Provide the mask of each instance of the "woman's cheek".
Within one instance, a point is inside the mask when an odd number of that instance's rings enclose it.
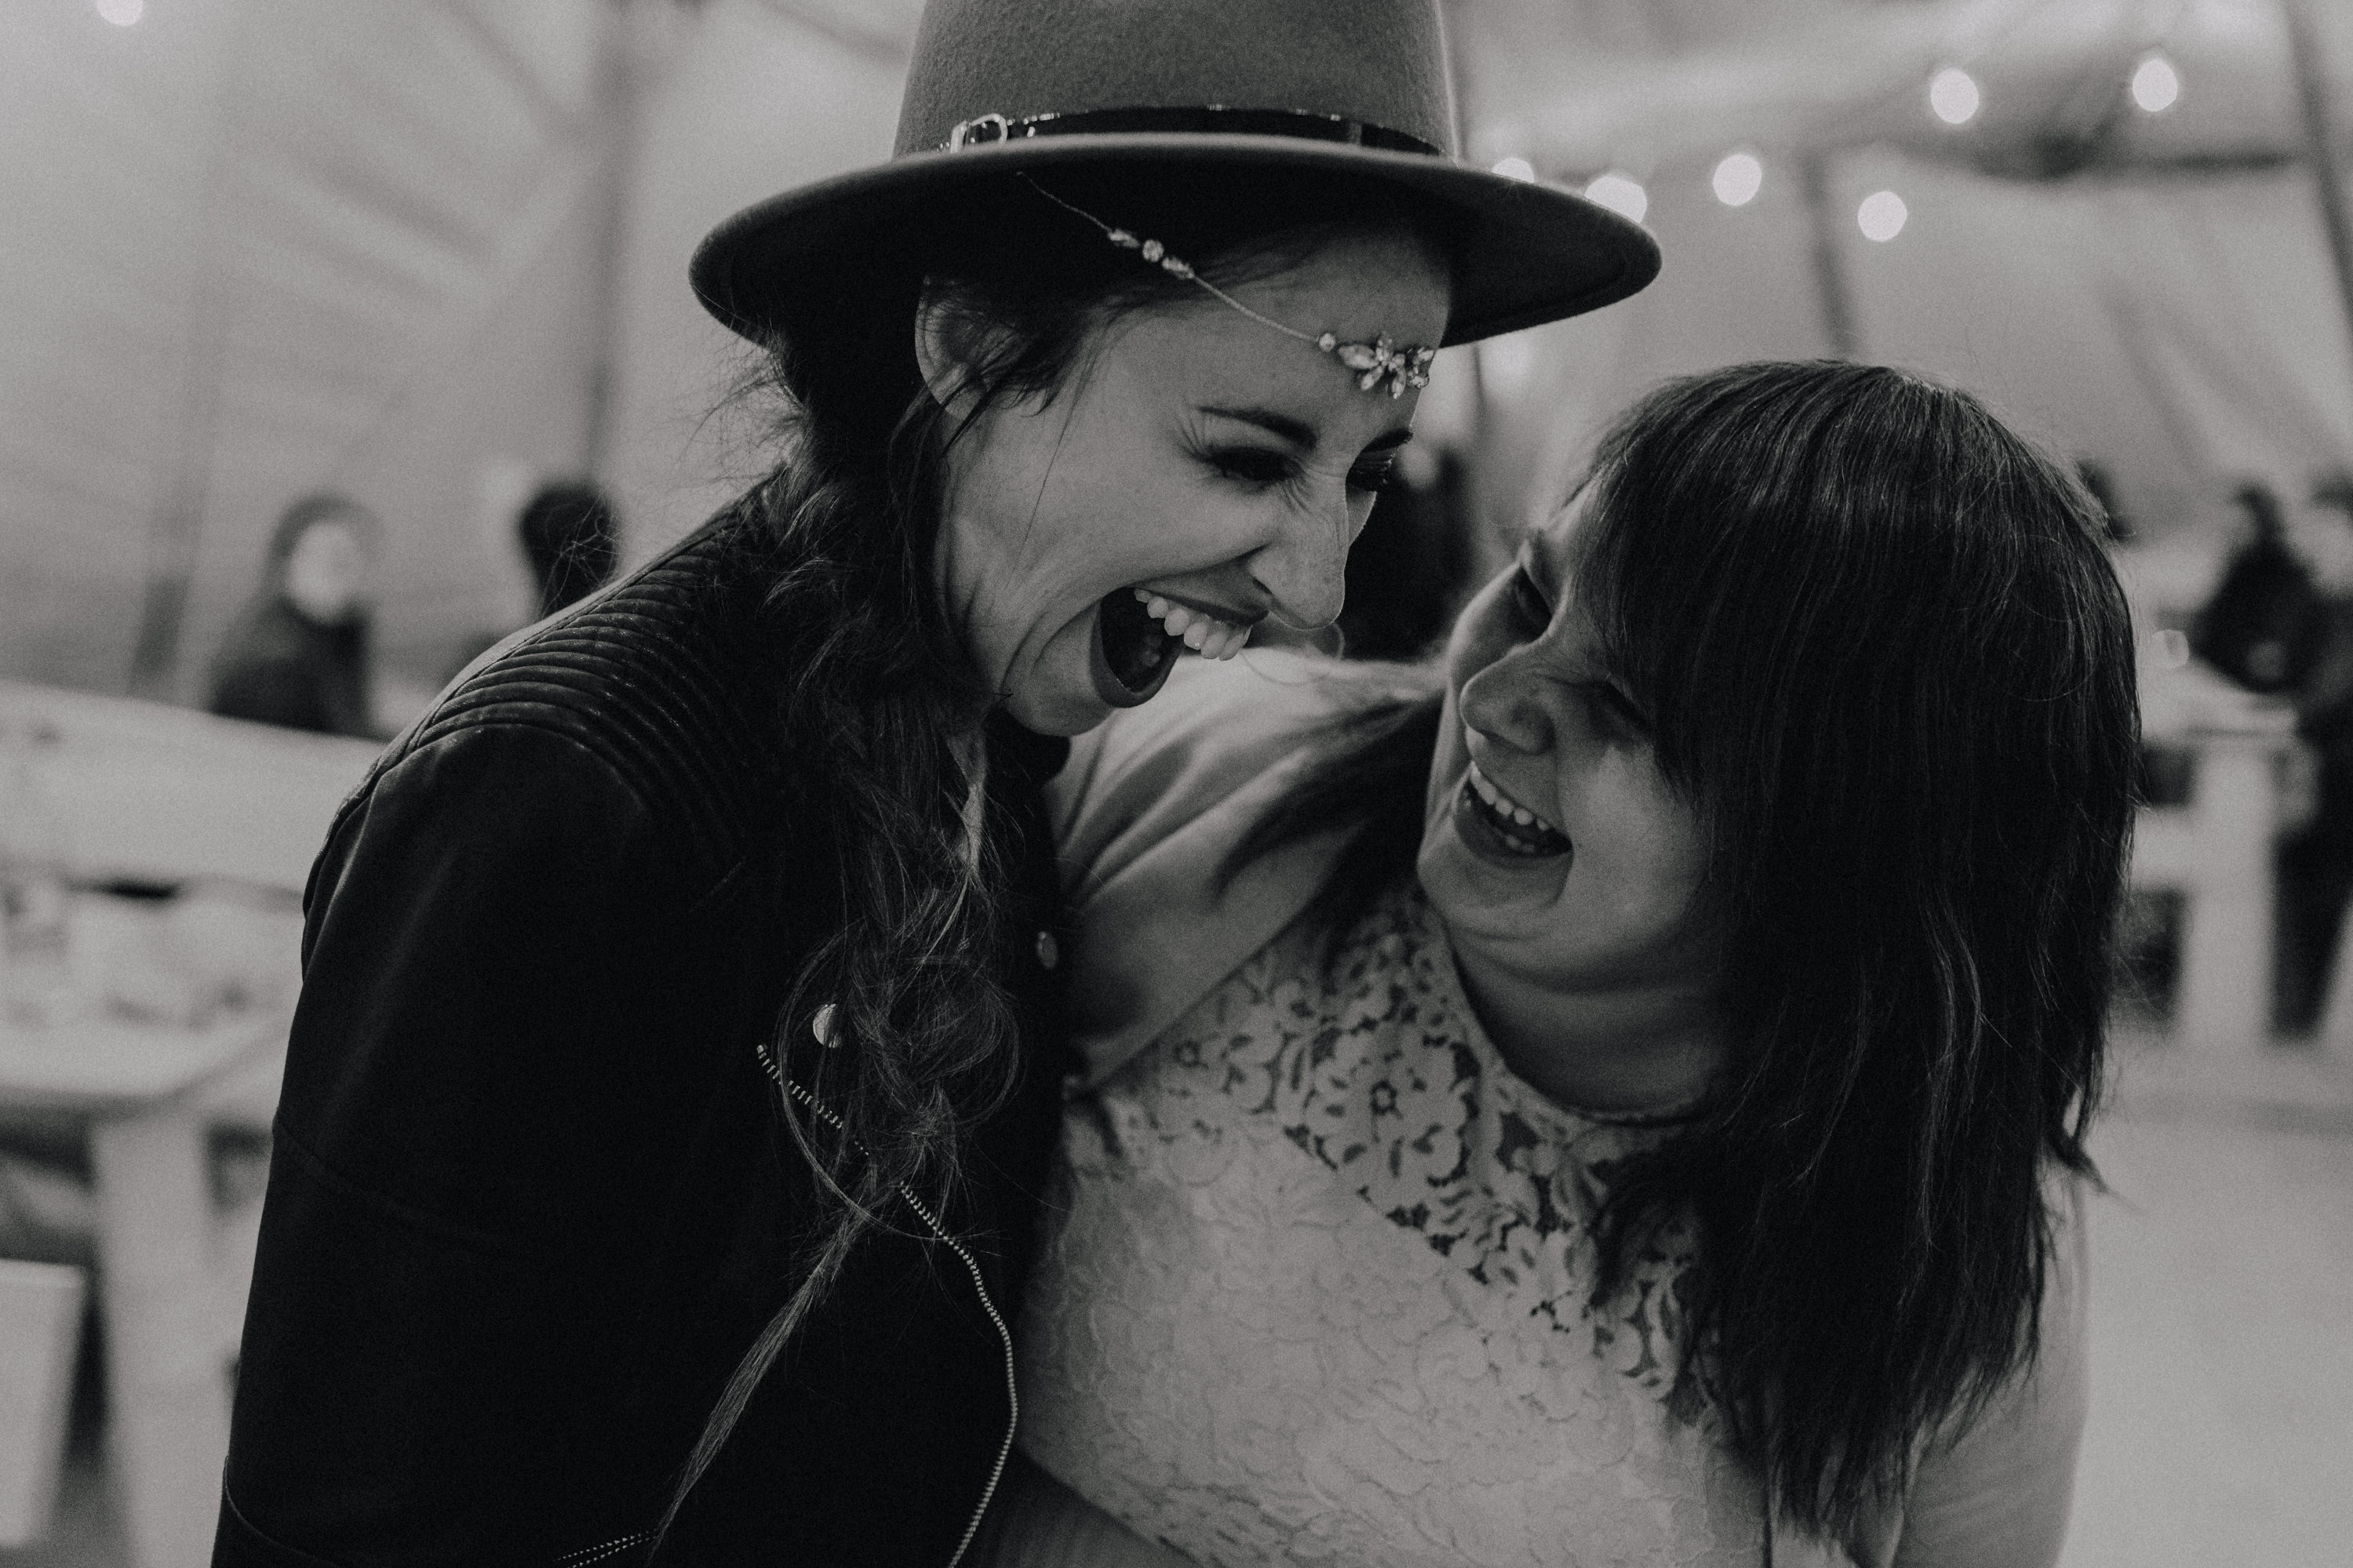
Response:
[[[1501,588],[1492,582],[1466,608],[1449,659],[1451,681],[1457,689],[1507,652],[1511,640],[1501,609]]]

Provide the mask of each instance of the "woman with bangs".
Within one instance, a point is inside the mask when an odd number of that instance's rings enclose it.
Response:
[[[1022,1322],[1027,1474],[998,1562],[1533,1565],[1611,1563],[2026,1568],[2057,1559],[2085,1403],[2081,1208],[2131,815],[2137,722],[2128,617],[2081,486],[1964,394],[1889,369],[1826,363],[1738,366],[1668,384],[1622,416],[1573,500],[1463,611],[1440,667],[1351,673],[1266,653],[1194,677],[1084,742],[1055,787],[1082,932],[1072,997],[1089,1075],[1064,1118],[1062,1184]]]

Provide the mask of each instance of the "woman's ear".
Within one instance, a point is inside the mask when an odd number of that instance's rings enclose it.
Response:
[[[914,353],[922,377],[933,398],[958,422],[969,419],[977,407],[979,396],[973,370],[957,339],[968,340],[968,321],[944,285],[927,279],[918,302],[913,323]]]

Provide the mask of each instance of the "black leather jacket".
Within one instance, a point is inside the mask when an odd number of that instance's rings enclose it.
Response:
[[[809,805],[828,786],[824,738],[781,735],[756,565],[733,525],[720,523],[464,679],[386,756],[338,816],[308,890],[304,965],[241,1357],[216,1565],[633,1563],[648,1531],[737,1359],[785,1300],[815,1205],[810,1175],[783,1127],[758,1055],[797,966],[838,905],[833,863]],[[1024,1016],[1025,1077],[1011,1103],[979,1131],[972,1188],[943,1220],[957,1242],[895,1233],[870,1242],[764,1385],[659,1556],[681,1563],[949,1564],[979,1512],[1009,1436],[1008,1343],[1065,1067],[1050,931],[1060,924],[1039,787],[1068,749],[998,721],[990,730],[991,792],[1021,828],[1006,976]]]

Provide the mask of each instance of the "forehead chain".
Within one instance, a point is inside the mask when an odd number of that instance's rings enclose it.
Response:
[[[1419,389],[1429,384],[1428,370],[1437,353],[1434,347],[1396,344],[1385,332],[1370,342],[1340,341],[1331,331],[1313,334],[1265,316],[1202,277],[1190,264],[1169,253],[1160,240],[1144,237],[1112,225],[1037,184],[1025,174],[1018,177],[1041,197],[1094,226],[1115,247],[1138,252],[1143,260],[1201,289],[1229,308],[1258,323],[1329,354],[1356,374],[1360,390],[1386,390],[1390,397],[1398,399],[1409,387]]]

